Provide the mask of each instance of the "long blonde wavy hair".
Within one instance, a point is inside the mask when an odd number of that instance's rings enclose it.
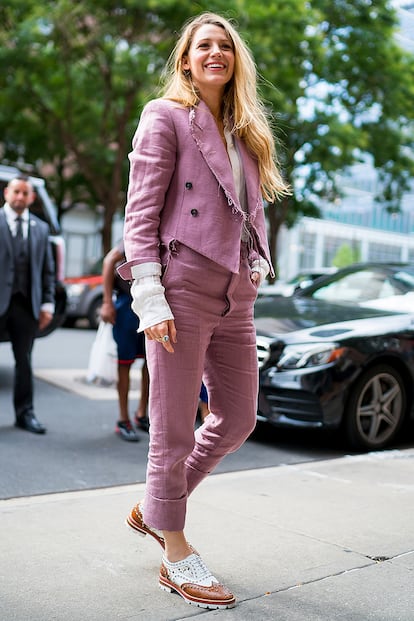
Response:
[[[260,177],[262,195],[267,201],[272,202],[291,192],[280,173],[274,138],[264,106],[257,93],[257,70],[251,52],[229,20],[210,12],[205,12],[187,22],[182,29],[181,35],[169,58],[162,77],[163,87],[161,93],[163,97],[177,102],[186,107],[196,106],[200,98],[192,81],[190,72],[182,69],[183,58],[187,56],[195,33],[202,25],[209,24],[223,28],[233,45],[235,61],[233,77],[227,85],[223,99],[223,118],[227,124],[232,123],[231,131],[244,141],[251,153],[257,158]]]

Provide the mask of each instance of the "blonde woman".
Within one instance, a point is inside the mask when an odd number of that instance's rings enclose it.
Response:
[[[249,51],[232,24],[219,15],[204,13],[186,24],[168,64],[163,96],[146,104],[133,141],[124,237],[127,262],[120,269],[121,276],[132,281],[133,308],[147,337],[147,358],[150,376],[150,437],[145,498],[133,508],[126,522],[139,533],[153,536],[164,549],[159,579],[160,588],[179,593],[186,602],[206,608],[229,608],[235,605],[235,596],[210,573],[198,553],[188,544],[184,532],[188,496],[228,453],[237,450],[255,428],[258,385],[258,375],[253,308],[259,284],[271,270],[262,198],[272,201],[289,191],[278,170],[271,130],[256,92],[256,68]],[[201,427],[193,431],[202,377],[208,391],[210,412]]]

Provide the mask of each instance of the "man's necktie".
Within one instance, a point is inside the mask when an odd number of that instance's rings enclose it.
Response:
[[[22,221],[22,217],[20,216],[19,215],[16,219],[16,239],[19,241],[23,240],[23,234]]]

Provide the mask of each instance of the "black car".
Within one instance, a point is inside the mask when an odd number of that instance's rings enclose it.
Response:
[[[405,422],[412,414],[414,379],[414,314],[383,311],[351,304],[334,304],[303,296],[285,298],[263,295],[256,301],[255,316],[260,373],[258,419],[277,426],[334,429],[343,431],[350,446],[358,450],[375,450],[390,445]]]
[[[260,290],[260,294],[262,291],[266,294],[289,296],[294,294],[299,289],[303,289],[313,284],[315,280],[325,275],[334,273],[336,269],[332,267],[330,268],[325,268],[305,269],[300,271],[293,277],[287,281],[281,280],[276,280],[273,284],[269,285],[265,280]]]
[[[33,203],[29,208],[31,212],[44,221],[49,225],[50,235],[49,237],[51,245],[54,261],[56,278],[55,287],[55,311],[54,316],[51,322],[43,331],[39,332],[37,336],[46,336],[62,324],[65,318],[66,308],[66,292],[64,280],[65,244],[58,221],[57,220],[54,205],[47,191],[44,179],[28,175],[35,191],[35,199]],[[9,181],[22,173],[16,167],[0,164],[0,198],[3,196],[4,189]],[[7,332],[0,334],[0,342],[9,340]],[[0,200],[0,206],[4,203]]]

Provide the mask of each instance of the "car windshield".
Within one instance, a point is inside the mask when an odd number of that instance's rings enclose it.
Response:
[[[402,270],[395,273],[394,272],[393,278],[398,281],[399,281],[405,285],[409,290],[413,290],[414,292],[414,270],[412,271]]]
[[[407,270],[401,270],[394,272],[389,272],[367,268],[365,269],[343,275],[316,289],[310,294],[312,298],[334,303],[339,302],[362,303],[370,300],[381,299],[403,294],[414,290],[414,272]]]

